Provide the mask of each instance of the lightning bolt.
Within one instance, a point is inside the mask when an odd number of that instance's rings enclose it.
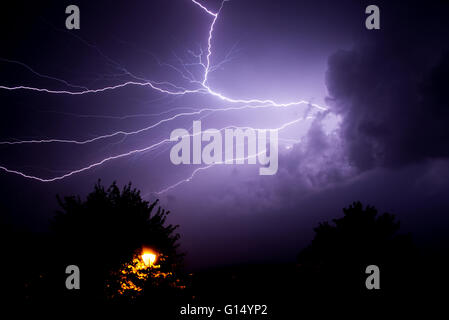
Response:
[[[157,192],[153,193],[157,195],[160,195],[169,191],[187,182],[189,182],[200,172],[211,168],[217,165],[224,164],[226,161],[219,161],[212,164],[202,167],[195,169],[190,176],[177,182],[176,183],[165,188]],[[265,130],[276,131],[278,132],[290,126],[306,119],[313,119],[312,115],[305,118],[299,118],[289,122],[285,123],[281,126],[277,128],[273,129],[255,129],[251,127],[237,127],[231,126],[226,128],[243,129],[253,129],[257,132],[258,131]],[[249,159],[258,157],[258,156],[266,153],[266,149],[254,154],[245,157],[235,158],[231,159],[236,162],[240,160],[244,161]],[[208,130],[202,131],[204,132]],[[194,135],[189,135],[192,136]]]
[[[63,175],[57,176],[53,178],[45,179],[30,175],[25,174],[19,171],[7,169],[6,167],[0,166],[0,169],[9,173],[16,174],[20,176],[42,182],[53,182],[64,179],[78,173],[80,173],[99,166],[109,161],[118,159],[130,156],[136,154],[148,151],[156,148],[163,144],[172,141],[169,139],[164,139],[149,146],[139,149],[135,149],[128,152],[119,154],[114,156],[107,157],[100,161],[89,165],[80,169],[72,171]],[[284,124],[281,127],[272,129],[257,129],[250,127],[246,127],[228,126],[221,129],[218,131],[223,131],[227,129],[253,129],[257,131],[264,130],[272,130],[279,131],[300,121],[304,118],[299,118]],[[205,131],[201,131],[195,134],[191,134],[182,136],[179,138],[192,137],[200,135],[208,131],[206,129]],[[233,161],[237,160],[234,157]],[[216,164],[222,164],[222,162],[218,163]]]
[[[0,58],[0,61],[18,64],[26,68],[37,76],[57,81],[77,90],[56,90],[26,86],[8,86],[0,85],[0,89],[12,91],[21,90],[26,90],[49,94],[80,95],[97,94],[132,86],[148,87],[163,95],[178,96],[190,94],[202,94],[209,95],[227,103],[240,105],[220,108],[203,108],[188,112],[181,112],[169,117],[160,120],[148,126],[132,131],[118,131],[83,140],[56,139],[58,138],[45,139],[6,141],[0,141],[0,145],[40,144],[45,143],[61,143],[82,145],[118,136],[126,137],[148,131],[166,123],[181,117],[200,115],[206,113],[237,111],[248,109],[273,108],[283,108],[297,106],[305,104],[319,111],[326,111],[326,107],[303,100],[281,103],[271,99],[246,99],[229,97],[212,89],[208,83],[209,74],[218,68],[223,62],[215,66],[211,64],[211,57],[213,53],[213,45],[214,29],[224,5],[228,0],[222,2],[218,11],[214,12],[195,0],[189,0],[212,18],[208,32],[206,53],[201,50],[199,54],[189,51],[190,55],[198,61],[191,64],[184,63],[180,58],[176,59],[181,62],[182,70],[170,64],[158,63],[162,66],[166,66],[176,71],[185,80],[197,87],[189,89],[167,82],[158,82],[138,77],[114,62],[115,66],[125,74],[133,79],[116,85],[93,89],[72,84],[62,79],[40,73],[22,62]],[[44,178],[27,174],[23,172],[0,166],[0,170],[29,179],[41,182],[55,182],[100,166],[107,162],[156,149],[164,144],[169,143],[170,139],[164,139],[152,145],[107,157],[83,167],[52,178]],[[213,164],[195,169],[189,177],[181,180],[155,193],[160,194],[167,192],[182,184],[190,181],[200,172],[211,168],[224,162],[217,162]],[[302,118],[298,118],[283,124],[279,127],[274,129],[259,128],[261,129],[250,128],[256,130],[275,130],[279,131],[294,124],[306,119],[314,119],[313,115]],[[187,67],[192,66],[202,66],[204,72],[201,80],[196,79]],[[229,128],[237,128],[246,129],[251,127],[241,127],[230,126],[220,129],[220,131]],[[246,160],[252,157],[256,157],[263,152],[249,156],[245,158],[232,160]],[[180,109],[176,108],[154,115],[162,115]],[[118,117],[124,119],[134,116]],[[291,140],[296,144],[300,140]],[[83,117],[96,117],[85,115]],[[136,115],[140,117],[149,115]],[[106,56],[99,51],[102,56]]]

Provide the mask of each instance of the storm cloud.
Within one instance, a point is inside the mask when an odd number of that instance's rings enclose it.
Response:
[[[449,128],[447,124],[449,120],[449,100],[447,94],[449,70],[449,58],[447,41],[448,25],[438,13],[435,3],[419,11],[410,8],[406,10],[397,4],[385,10],[383,29],[378,35],[370,34],[354,45],[351,50],[340,50],[329,58],[326,82],[329,94],[328,102],[334,112],[342,117],[340,136],[351,164],[362,170],[366,170],[379,166],[394,167],[430,159],[449,156]]]

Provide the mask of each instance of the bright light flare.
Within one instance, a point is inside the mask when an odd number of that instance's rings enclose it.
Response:
[[[152,266],[155,264],[157,258],[157,254],[153,251],[148,249],[144,249],[142,253],[141,257],[144,263],[147,267]]]

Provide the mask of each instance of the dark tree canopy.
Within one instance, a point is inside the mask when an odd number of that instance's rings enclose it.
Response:
[[[160,272],[166,272],[172,275],[179,267],[182,261],[182,255],[177,252],[179,235],[175,231],[178,227],[166,223],[166,219],[169,212],[159,207],[155,211],[158,201],[150,203],[142,199],[138,190],[132,189],[130,183],[121,190],[114,183],[107,189],[98,182],[95,186],[94,191],[88,195],[85,201],[73,196],[58,199],[61,209],[51,223],[51,231],[55,238],[60,262],[67,265],[72,264],[78,265],[83,272],[84,288],[100,297],[105,289],[105,283],[127,263],[131,262],[143,247],[149,247],[156,251],[159,257],[158,262]]]
[[[361,202],[355,202],[347,208],[343,208],[344,216],[333,220],[333,224],[327,222],[321,223],[315,229],[315,236],[311,244],[299,254],[298,259],[302,271],[309,275],[316,283],[337,289],[345,289],[364,290],[365,267],[373,264],[379,266],[386,276],[396,277],[404,265],[408,263],[414,249],[410,235],[398,235],[399,225],[394,215],[387,213],[379,215],[377,209],[371,206],[363,207]]]

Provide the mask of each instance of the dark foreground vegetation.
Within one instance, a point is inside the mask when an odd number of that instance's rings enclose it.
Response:
[[[115,184],[106,189],[99,182],[85,201],[77,197],[58,198],[61,209],[52,220],[50,232],[37,234],[22,231],[3,225],[1,230],[3,291],[7,293],[7,301],[30,306],[69,307],[81,310],[86,306],[133,307],[148,310],[158,319],[182,318],[179,314],[182,306],[211,306],[222,309],[227,305],[267,305],[268,319],[284,319],[310,308],[319,308],[320,312],[333,312],[335,306],[348,311],[363,307],[378,310],[390,308],[406,308],[415,300],[419,305],[428,300],[435,302],[446,300],[448,260],[447,252],[424,250],[415,246],[411,235],[400,235],[399,224],[391,213],[379,214],[374,207],[364,207],[358,201],[344,210],[344,215],[330,222],[324,222],[315,228],[315,236],[310,245],[299,253],[296,261],[288,264],[241,265],[209,269],[191,273],[186,272],[175,226],[166,223],[167,212],[153,203],[142,201],[139,192],[129,185],[120,190]],[[81,290],[68,290],[65,285],[68,274],[64,271],[69,264],[80,267]],[[365,283],[368,276],[364,271],[369,264],[380,268],[380,289],[368,290]],[[148,249],[158,257],[153,264],[145,264],[141,254]],[[222,313],[214,315],[213,319],[230,317]]]

